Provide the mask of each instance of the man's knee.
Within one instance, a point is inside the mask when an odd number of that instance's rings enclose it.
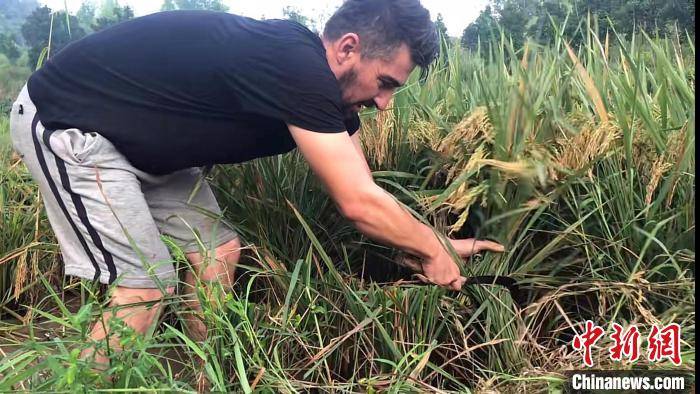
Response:
[[[236,262],[240,256],[241,245],[238,236],[232,240],[226,242],[220,245],[215,248],[216,260],[231,262]],[[197,264],[210,259],[205,257],[201,253],[197,252],[186,253],[186,257],[191,261]]]
[[[175,288],[173,287],[169,287],[165,289],[165,294],[159,288],[130,288],[118,286],[113,289],[111,296],[111,305],[116,306],[141,303],[148,302],[146,303],[158,302],[162,300],[165,296],[174,294]]]
[[[236,238],[215,248],[215,258],[213,259],[207,256],[203,256],[199,253],[190,253],[186,256],[202,280],[210,280],[223,274],[233,275],[236,265],[240,257],[241,244],[239,239]]]
[[[239,238],[236,238],[221,245],[216,248],[216,259],[222,261],[228,265],[236,265],[240,257],[241,251],[241,246]]]

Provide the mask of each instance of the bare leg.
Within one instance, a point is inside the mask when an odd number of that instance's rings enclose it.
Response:
[[[221,283],[225,290],[231,290],[235,266],[240,256],[240,240],[234,239],[214,249],[216,254],[214,263],[197,253],[188,253],[187,257],[196,272],[187,272],[185,280],[186,284],[183,294],[186,299],[185,303],[191,312],[186,315],[184,320],[187,333],[192,339],[201,342],[207,338],[207,329],[202,320],[202,309],[196,291],[198,284],[203,285],[206,298],[212,305],[217,306],[221,305],[221,300],[213,299],[210,284]],[[129,327],[140,334],[144,334],[159,316],[162,310],[162,292],[158,289],[115,287],[110,299],[110,310],[104,313],[91,329],[90,338],[96,342],[109,337],[109,348],[116,352],[121,350],[119,337],[109,332],[110,320],[114,318],[120,319]],[[81,354],[81,358],[94,357],[95,363],[106,369],[109,360],[108,355],[100,351],[96,352],[94,348],[87,348]],[[171,296],[174,292],[174,288],[165,289]]]
[[[186,255],[194,270],[186,273],[185,280],[186,284],[183,293],[186,305],[190,311],[184,318],[186,328],[189,338],[198,341],[204,341],[207,336],[207,329],[202,320],[202,308],[197,293],[197,286],[203,286],[204,293],[207,300],[213,307],[220,307],[222,300],[212,296],[212,289],[220,283],[225,291],[230,291],[233,283],[235,267],[239,259],[241,246],[238,238],[216,247],[214,260],[198,253],[190,253]]]
[[[198,342],[203,342],[207,337],[207,328],[203,320],[202,307],[197,292],[199,287],[203,287],[204,296],[206,300],[213,308],[217,309],[221,307],[222,301],[215,296],[214,291],[220,284],[225,291],[231,291],[234,278],[235,266],[240,258],[240,242],[238,238],[216,247],[214,260],[198,253],[190,253],[186,256],[192,265],[193,271],[187,271],[185,278],[185,287],[183,291],[186,306],[188,310],[183,317],[185,328],[189,337]],[[209,393],[209,383],[204,372],[204,364],[206,360],[199,360],[201,370],[196,374],[197,393]]]
[[[108,333],[110,319],[119,318],[129,327],[138,333],[144,334],[159,316],[161,312],[163,295],[160,289],[118,287],[113,290],[110,301],[110,310],[104,313],[93,326],[89,337],[94,341],[99,341],[109,337],[109,348],[117,352],[121,350],[119,336]],[[101,351],[95,352],[93,348],[87,348],[81,354],[82,359],[93,354],[97,365],[106,366],[109,360],[108,356]],[[173,294],[175,288],[171,287],[166,290],[169,294]],[[140,304],[130,306],[132,304]]]

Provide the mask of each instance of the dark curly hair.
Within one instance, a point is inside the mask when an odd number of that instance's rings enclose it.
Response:
[[[401,44],[405,43],[410,49],[412,61],[422,69],[421,79],[424,79],[430,66],[438,56],[439,50],[439,40],[435,25],[430,16],[429,11],[424,8],[418,0],[346,0],[342,5],[331,17],[326,24],[323,33],[324,38],[331,41],[339,39],[345,33],[355,33],[360,37],[362,44],[362,55],[371,58],[379,58],[388,59]]]

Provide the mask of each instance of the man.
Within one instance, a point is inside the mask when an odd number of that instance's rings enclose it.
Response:
[[[89,36],[66,47],[31,76],[12,109],[11,130],[14,145],[41,188],[49,219],[60,244],[67,274],[114,285],[110,305],[125,306],[117,312],[107,312],[90,334],[97,341],[108,335],[104,323],[117,316],[138,332],[145,332],[158,316],[159,307],[131,306],[134,302],[160,302],[165,292],[172,293],[177,277],[160,234],[168,234],[184,249],[195,270],[187,273],[185,292],[192,294],[198,277],[205,283],[217,281],[229,289],[241,245],[235,232],[215,219],[221,212],[208,185],[201,181],[201,167],[221,163],[237,163],[298,148],[343,214],[364,234],[420,258],[422,274],[435,284],[458,290],[464,282],[457,266],[433,231],[413,218],[390,195],[375,184],[359,144],[357,112],[363,107],[387,108],[394,90],[403,85],[416,65],[425,70],[438,54],[438,38],[428,13],[417,0],[347,0],[329,20],[321,38],[297,23],[280,20],[260,21],[224,13],[200,11],[162,12],[130,20]],[[502,246],[488,241],[449,240],[463,258],[481,250],[502,251]],[[198,318],[186,321],[189,334],[198,340],[206,339],[206,328]],[[197,297],[191,297],[190,308],[201,311]],[[214,260],[200,254],[215,247]],[[97,362],[107,361],[104,354],[97,353]]]

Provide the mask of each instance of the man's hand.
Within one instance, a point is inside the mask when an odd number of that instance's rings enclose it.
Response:
[[[466,239],[450,239],[450,243],[460,257],[466,258],[482,251],[503,252],[504,248],[502,244],[487,240],[477,240],[473,238]]]
[[[454,290],[460,290],[466,279],[460,275],[460,269],[449,254],[443,249],[436,257],[425,260],[421,265],[422,272],[425,278],[423,280],[434,284]]]
[[[407,256],[400,260],[399,264],[407,267],[417,272],[417,276],[425,282],[432,283],[455,290],[459,290],[465,282],[466,278],[460,276],[460,271],[450,255],[447,251],[443,251],[437,257],[430,259],[426,259],[421,263],[414,259]],[[493,241],[470,239],[448,239],[458,256],[462,258],[467,258],[482,251],[503,252],[505,248],[500,244]]]

